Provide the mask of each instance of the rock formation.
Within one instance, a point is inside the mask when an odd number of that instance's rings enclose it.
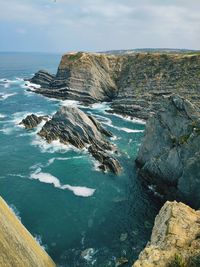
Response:
[[[41,85],[41,88],[35,88],[34,91],[49,97],[77,100],[88,104],[100,101],[112,101],[112,112],[139,118],[146,119],[160,107],[160,101],[163,95],[171,95],[173,92],[186,97],[190,100],[199,105],[200,99],[199,93],[200,73],[200,55],[188,53],[147,53],[145,52],[113,55],[109,54],[85,53],[80,52],[76,53],[70,53],[63,56],[56,75],[54,76],[43,71],[39,71],[30,81]]]
[[[183,196],[185,201],[196,207],[200,207],[200,150],[200,114],[197,107],[193,106],[189,101],[177,95],[172,95],[172,96],[165,98],[161,103],[162,108],[160,108],[156,115],[150,118],[146,126],[145,134],[140,147],[136,161],[140,169],[140,175],[147,179],[149,182],[157,185],[159,190],[164,190],[164,194],[170,188],[174,188]]]
[[[78,100],[85,103],[92,103],[100,101],[107,101],[111,100],[116,92],[116,85],[113,78],[115,74],[114,71],[117,66],[117,62],[115,56],[108,56],[97,54],[91,54],[79,52],[77,53],[70,53],[63,56],[60,63],[57,73],[55,77],[43,71],[39,71],[31,80],[31,82],[41,85],[41,88],[34,90],[38,93],[40,93],[46,96],[51,97],[62,99],[69,99]]]
[[[138,260],[134,263],[133,267],[171,267],[173,266],[196,267],[200,266],[200,265],[196,264],[189,264],[200,257],[200,211],[196,211],[182,203],[172,202],[166,202],[160,211],[156,218],[152,233],[150,242],[149,242],[144,250],[140,254]]]
[[[30,114],[32,115],[29,115],[24,119],[20,122],[20,125],[25,125],[23,126],[27,129],[32,129],[38,126],[42,121],[42,120],[46,120],[49,118],[46,116],[37,116],[34,114]]]
[[[0,227],[0,266],[3,267],[54,267],[56,266],[52,260],[47,254],[40,246],[32,236],[17,218],[1,197],[0,198],[0,216],[1,220]]]
[[[64,144],[69,144],[79,149],[87,148],[89,152],[96,160],[100,162],[99,168],[105,171],[109,170],[116,174],[120,174],[121,168],[119,161],[111,154],[117,153],[116,147],[112,144],[106,140],[106,137],[111,137],[112,133],[103,128],[99,122],[93,117],[85,113],[76,107],[69,106],[67,107],[62,107],[59,111],[55,113],[52,119],[48,120],[42,128],[38,133],[40,136],[50,143],[53,141],[58,140]],[[22,122],[26,128],[30,128],[37,124],[37,123],[41,118],[36,116],[32,114],[32,115],[26,117]]]

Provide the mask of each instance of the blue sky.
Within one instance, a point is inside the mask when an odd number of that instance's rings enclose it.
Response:
[[[0,51],[24,51],[57,52],[61,53],[69,51],[94,51],[118,49],[125,49],[151,47],[151,48],[160,47],[200,49],[200,0],[70,0],[35,0],[0,0]]]

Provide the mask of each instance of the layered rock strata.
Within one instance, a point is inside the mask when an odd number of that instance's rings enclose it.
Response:
[[[11,210],[7,205],[4,200],[0,197],[0,222],[1,220],[0,227],[0,266],[5,267],[56,267],[55,263],[52,260],[47,254],[40,246],[32,236],[22,224]]]
[[[30,81],[41,85],[41,88],[35,88],[34,91],[49,97],[78,100],[87,104],[102,101],[112,101],[112,112],[139,118],[147,120],[150,116],[155,113],[160,106],[160,102],[163,95],[170,95],[174,93],[184,96],[193,101],[199,108],[200,98],[199,92],[200,74],[200,55],[197,53],[144,53],[146,52],[117,55],[88,53],[79,52],[66,54],[62,58],[56,75],[54,76],[43,71],[39,71]]]
[[[155,222],[150,240],[143,251],[140,254],[138,260],[134,263],[133,267],[171,267],[173,266],[198,267],[198,263],[195,264],[200,256],[200,211],[196,211],[182,203],[172,202],[166,202],[160,211],[155,220]]]
[[[139,173],[150,183],[156,184],[158,186],[158,190],[164,190],[163,194],[171,188],[173,188],[183,196],[184,200],[196,207],[200,207],[200,150],[200,114],[197,108],[184,98],[177,95],[173,95],[166,98],[161,102],[162,109],[161,107],[155,116],[151,117],[147,123],[144,136],[138,154],[136,161],[140,169]]]
[[[103,128],[99,122],[93,117],[85,113],[79,109],[75,107],[70,106],[66,107],[64,105],[59,111],[54,114],[52,118],[47,121],[42,128],[38,133],[41,137],[45,139],[49,143],[58,140],[62,143],[68,145],[72,145],[78,149],[82,149],[86,148],[89,152],[96,160],[100,162],[99,168],[105,171],[111,171],[116,174],[120,173],[122,168],[119,162],[112,154],[117,153],[116,147],[105,138],[107,137],[111,137],[112,133]],[[32,115],[25,118],[22,122],[26,125],[32,125],[33,115]],[[37,120],[41,118],[36,116]],[[34,115],[34,117],[34,123],[36,120]]]

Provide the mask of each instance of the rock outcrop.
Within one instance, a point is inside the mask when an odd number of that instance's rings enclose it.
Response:
[[[156,115],[150,118],[146,126],[145,134],[140,147],[136,161],[140,169],[140,175],[147,179],[148,182],[158,185],[158,190],[164,190],[163,194],[170,189],[174,189],[183,196],[184,200],[196,207],[200,207],[200,135],[200,114],[197,107],[193,106],[189,101],[177,95],[172,95],[172,96],[165,98],[161,103],[162,108],[160,108]]]
[[[160,211],[156,218],[152,233],[150,242],[149,242],[144,250],[140,254],[138,260],[134,263],[133,267],[170,267],[175,266],[196,267],[200,266],[200,265],[196,264],[189,264],[192,262],[194,263],[194,259],[200,257],[200,211],[196,211],[182,203],[172,202],[166,202]]]
[[[160,102],[163,95],[170,95],[173,93],[177,93],[182,96],[186,97],[198,106],[200,102],[199,90],[200,76],[200,54],[190,53],[147,53],[145,52],[113,55],[109,54],[85,53],[79,52],[77,53],[70,53],[63,56],[56,75],[54,76],[43,71],[38,72],[31,80],[31,82],[41,85],[41,88],[35,88],[34,91],[49,97],[78,100],[87,104],[102,101],[112,101],[112,110],[108,111],[139,118],[147,120],[150,116],[155,113],[160,106]]]
[[[7,205],[4,200],[0,197],[0,217],[1,221],[0,226],[0,266],[3,267],[54,267],[56,266],[52,260],[47,254],[40,246],[32,236],[22,224],[11,210]]]
[[[30,114],[32,115],[29,115],[24,119],[20,122],[20,125],[22,125],[27,129],[32,129],[38,126],[43,120],[47,121],[48,119],[48,117],[46,116],[38,116],[34,114]]]
[[[92,54],[80,52],[76,53],[70,53],[63,56],[59,65],[57,73],[55,77],[43,71],[39,71],[30,81],[37,84],[41,85],[41,88],[35,89],[35,92],[40,93],[46,96],[55,98],[64,99],[71,99],[80,101],[86,103],[92,103],[100,101],[110,101],[116,93],[116,84],[114,80],[115,71],[117,70],[118,61],[115,56],[108,56],[97,54]]]
[[[55,113],[52,119],[48,120],[39,132],[38,134],[48,142],[50,143],[55,140],[59,140],[62,144],[69,144],[79,149],[87,148],[93,157],[101,163],[100,168],[105,171],[108,170],[112,171],[114,173],[119,174],[121,170],[120,164],[116,158],[111,154],[117,153],[116,148],[114,145],[107,141],[105,137],[111,137],[112,133],[103,128],[99,122],[93,117],[88,115],[76,107],[69,106],[67,107],[62,107],[59,111]]]

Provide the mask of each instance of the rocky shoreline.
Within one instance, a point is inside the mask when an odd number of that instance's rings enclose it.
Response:
[[[107,101],[112,102],[110,112],[116,113],[125,116],[135,117],[146,120],[160,108],[160,102],[163,96],[168,96],[174,93],[178,94],[189,99],[199,107],[200,99],[199,93],[200,73],[200,55],[196,54],[178,53],[167,54],[163,53],[136,53],[117,55],[90,53],[79,52],[75,53],[70,53],[63,55],[55,76],[43,70],[36,73],[34,77],[29,81],[42,87],[32,88],[35,92],[51,98],[77,100],[87,105],[99,102]]]
[[[105,172],[110,171],[116,174],[120,174],[122,168],[118,160],[115,156],[118,152],[116,147],[105,138],[112,137],[112,133],[103,128],[101,124],[93,117],[90,115],[88,115],[76,107],[69,106],[67,107],[63,106],[60,110],[53,115],[51,119],[44,116],[29,115],[19,124],[23,124],[25,128],[30,129],[35,127],[40,124],[42,120],[46,120],[46,122],[42,128],[37,134],[50,143],[57,140],[66,145],[71,145],[79,149],[87,149],[90,154],[99,162],[99,169]]]

